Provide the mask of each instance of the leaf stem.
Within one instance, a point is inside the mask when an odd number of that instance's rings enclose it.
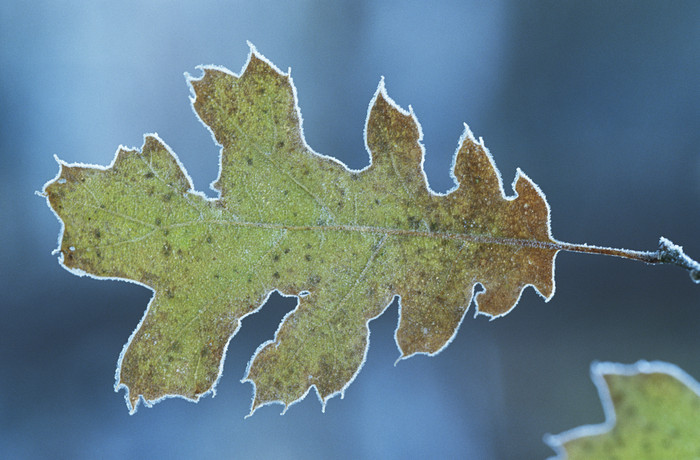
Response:
[[[655,251],[637,251],[624,249],[593,246],[583,244],[559,243],[560,249],[565,251],[613,256],[640,261],[650,264],[671,264],[688,270],[692,281],[696,283],[700,283],[700,263],[692,259],[684,253],[682,247],[677,245],[662,236],[659,242],[659,248]]]

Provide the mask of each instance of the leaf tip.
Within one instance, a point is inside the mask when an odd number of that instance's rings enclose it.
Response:
[[[464,130],[462,135],[459,141],[459,146],[460,148],[464,141],[465,140],[467,139],[478,145],[478,141],[476,139],[474,134],[469,125],[465,122],[463,123],[464,127]]]
[[[248,365],[248,370],[247,368],[244,378],[240,379],[240,383],[250,383],[253,387],[251,403],[250,408],[248,414],[244,416],[244,419],[248,419],[248,418],[253,416],[257,409],[261,407],[266,404],[261,404],[258,398],[257,386],[253,380],[249,377],[249,373],[250,365],[252,362],[252,358]]]
[[[194,111],[194,107],[196,99],[196,93],[195,88],[196,82],[202,79],[204,72],[201,66],[196,66],[195,68],[202,71],[202,77],[196,77],[186,71],[183,74],[185,78],[186,83],[189,89],[190,93],[188,97],[192,108]]]
[[[117,394],[120,390],[124,389],[125,391],[124,397],[127,408],[129,415],[133,415],[137,412],[141,399],[143,399],[140,395],[135,398],[131,398],[131,392],[128,386],[119,380],[115,383],[114,390]]]
[[[249,48],[249,52],[253,54],[259,55],[260,54],[257,49],[255,45],[249,40],[246,40],[246,43]]]
[[[412,116],[415,120],[415,116],[411,110],[413,109],[407,110],[402,107],[392,98],[388,94],[385,81],[385,77],[381,76],[374,96],[371,101],[369,106],[370,110],[376,105],[380,98],[384,100],[387,104],[400,113],[405,116]]]
[[[386,89],[385,80],[385,76],[383,75],[380,76],[380,82],[379,80],[377,91],[382,93],[386,95]]]

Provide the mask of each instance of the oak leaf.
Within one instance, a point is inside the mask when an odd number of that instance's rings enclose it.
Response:
[[[601,424],[581,426],[560,434],[546,436],[544,441],[558,453],[558,458],[576,460],[609,458],[632,459],[683,459],[700,458],[700,384],[675,365],[663,362],[652,362],[640,361],[629,366],[616,363],[594,363],[591,368],[591,377],[597,388],[605,413],[605,422]]]
[[[118,364],[116,389],[125,388],[127,404],[133,414],[141,397],[147,406],[169,395],[194,400],[215,389],[229,341],[239,329],[242,318],[260,309],[273,290],[299,297],[298,306],[284,318],[273,340],[262,345],[251,359],[245,380],[254,384],[253,409],[276,400],[287,407],[315,387],[322,402],[344,390],[360,370],[368,349],[368,322],[382,313],[397,295],[400,299],[400,318],[395,337],[403,359],[417,353],[436,354],[452,340],[473,299],[476,312],[495,318],[511,311],[526,286],[532,286],[548,301],[554,294],[554,258],[561,249],[619,254],[620,250],[571,245],[555,241],[550,234],[549,208],[539,188],[519,169],[507,196],[490,153],[466,126],[451,166],[456,186],[444,195],[431,191],[422,167],[424,159],[421,128],[412,111],[404,111],[388,96],[382,80],[370,104],[364,137],[372,164],[355,172],[335,159],[313,152],[304,140],[295,90],[290,76],[281,72],[253,49],[240,76],[220,67],[202,67],[203,77],[190,79],[193,108],[221,147],[219,178],[211,186],[220,196],[212,200],[196,190],[178,158],[156,134],[147,135],[141,150],[120,147],[111,165],[104,167],[61,162],[58,176],[45,185],[43,194],[63,225],[58,251],[60,263],[75,274],[135,281],[155,292],[144,316],[122,351]],[[677,260],[686,256],[669,242]]]

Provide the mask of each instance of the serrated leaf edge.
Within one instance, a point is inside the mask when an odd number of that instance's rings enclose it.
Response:
[[[367,128],[372,108],[380,95],[394,108],[401,113],[411,117],[419,132],[418,143],[421,150],[421,172],[424,184],[429,194],[436,196],[445,196],[457,190],[460,185],[454,173],[458,153],[464,141],[468,138],[483,149],[497,177],[501,197],[509,202],[519,197],[514,187],[520,176],[529,181],[543,198],[546,206],[548,236],[554,242],[559,243],[551,234],[551,215],[550,208],[543,191],[518,167],[511,186],[514,194],[510,196],[506,195],[501,174],[490,152],[481,137],[477,140],[468,125],[464,122],[464,129],[453,154],[449,173],[454,185],[444,193],[435,192],[430,186],[424,167],[426,152],[423,143],[423,130],[411,106],[406,110],[399,105],[388,95],[383,77],[381,77],[377,89],[369,103],[363,134],[364,143],[369,159],[369,165],[355,171],[337,158],[319,153],[310,147],[306,141],[303,130],[303,119],[298,101],[297,91],[291,76],[291,68],[285,73],[259,52],[248,40],[249,54],[239,74],[219,65],[200,65],[195,68],[203,71],[210,69],[224,72],[239,78],[245,71],[253,57],[263,61],[279,74],[288,78],[293,93],[294,105],[299,122],[299,134],[305,148],[313,154],[342,165],[348,173],[360,173],[372,166],[372,155],[367,142]],[[54,156],[59,166],[58,175],[45,183],[39,195],[46,198],[46,204],[60,223],[58,246],[51,254],[59,254],[59,264],[69,272],[80,277],[87,276],[95,279],[124,281],[142,286],[150,290],[152,294],[144,314],[120,352],[115,373],[115,393],[124,388],[127,407],[131,416],[137,412],[140,400],[148,407],[168,398],[181,398],[195,403],[210,393],[216,397],[216,387],[222,375],[229,343],[240,329],[240,324],[229,338],[224,348],[217,377],[209,390],[192,398],[177,394],[168,394],[150,401],[141,395],[133,406],[129,400],[130,390],[127,385],[120,383],[121,366],[126,352],[149,312],[155,296],[155,290],[149,286],[131,279],[97,276],[80,269],[66,267],[60,247],[66,225],[50,205],[46,188],[60,178],[63,167],[86,167],[104,171],[112,168],[121,150],[132,150],[141,153],[141,149],[119,145],[111,162],[106,166],[80,162],[68,163]],[[196,97],[192,83],[205,77],[194,77],[185,71],[185,77],[191,93],[189,97],[192,111],[209,132],[213,141],[219,148],[217,177],[208,186],[216,193],[216,197],[208,197],[201,191],[195,190],[191,177],[175,152],[155,132],[144,134],[144,138],[151,136],[156,138],[173,158],[186,178],[189,188],[185,193],[197,195],[208,201],[217,201],[221,193],[213,187],[220,177],[222,169],[223,146],[219,143],[210,127],[199,117],[194,108]],[[404,356],[396,336],[401,323],[401,297],[397,294],[382,310],[379,314],[367,321],[368,338],[362,361],[355,373],[342,389],[322,399],[316,388],[316,392],[324,411],[328,400],[339,393],[342,399],[347,388],[355,379],[365,363],[369,346],[369,322],[380,316],[398,298],[398,319],[393,338],[401,354],[394,364],[417,354],[436,355],[443,351],[455,338],[471,305],[467,307],[453,334],[441,349],[431,353],[419,352]],[[471,291],[475,309],[474,318],[481,314],[493,320],[509,313],[518,303],[524,290],[529,286],[547,302],[554,296],[556,285],[554,276],[557,250],[552,261],[552,293],[545,297],[532,283],[523,286],[516,300],[507,312],[494,316],[479,311],[478,296],[485,291],[481,283],[476,283]],[[297,306],[282,319],[273,339],[261,344],[248,362],[245,375],[241,382],[250,382],[253,386],[251,410],[247,417],[251,416],[258,408],[282,401],[271,401],[254,408],[255,394],[255,384],[248,377],[250,366],[264,346],[274,341],[286,318],[297,309],[299,296],[297,300]],[[258,308],[241,317],[240,322],[249,315],[259,312],[274,291],[289,298],[289,295],[275,289],[269,292]],[[283,415],[290,406],[304,399],[314,386],[313,384],[301,397],[286,405],[282,412]]]

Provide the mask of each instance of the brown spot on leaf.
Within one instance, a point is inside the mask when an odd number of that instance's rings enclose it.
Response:
[[[317,274],[315,274],[310,276],[308,281],[310,284],[315,286],[316,285],[320,283],[321,279],[321,277]]]

